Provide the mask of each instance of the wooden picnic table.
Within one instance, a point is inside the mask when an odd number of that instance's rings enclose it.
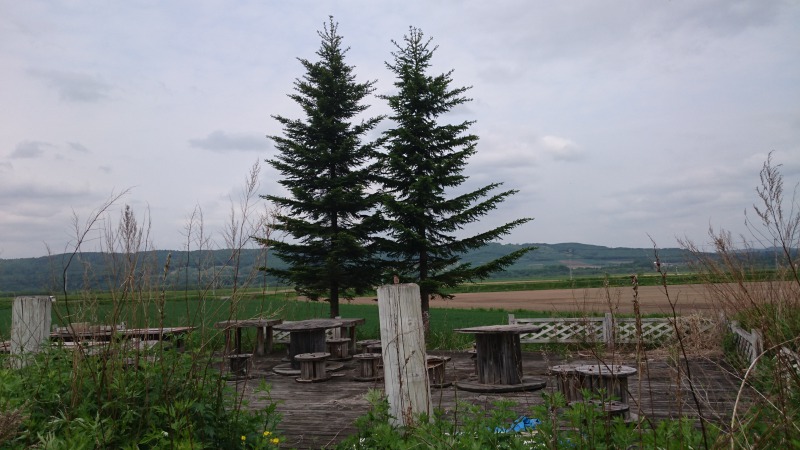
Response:
[[[229,355],[232,351],[236,354],[243,354],[242,343],[242,329],[247,328],[257,328],[255,355],[262,356],[271,352],[273,344],[273,327],[282,323],[282,319],[247,319],[241,320],[235,319],[226,321],[217,322],[213,327],[224,330],[225,340],[225,353]],[[231,333],[235,330],[235,335],[232,346]]]
[[[130,339],[135,338],[144,341],[174,341],[178,350],[182,350],[184,346],[184,338],[186,334],[196,328],[191,326],[177,327],[126,328],[122,328],[118,329],[111,326],[94,326],[83,330],[71,329],[68,327],[59,328],[50,334],[51,340],[56,340],[64,342],[83,341],[108,342],[115,336],[121,339]]]
[[[505,392],[540,389],[546,384],[540,380],[525,380],[522,371],[522,360],[520,334],[539,332],[542,328],[536,325],[524,324],[505,324],[501,325],[480,326],[458,329],[454,331],[461,333],[474,334],[476,341],[476,360],[478,375],[478,382],[457,382],[457,387],[466,390],[485,392]]]

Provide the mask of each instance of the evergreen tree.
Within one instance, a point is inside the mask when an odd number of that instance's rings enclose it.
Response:
[[[269,244],[279,257],[289,265],[286,269],[266,269],[271,273],[293,284],[300,294],[316,300],[328,296],[331,317],[339,316],[339,298],[361,294],[374,286],[379,268],[370,244],[375,222],[373,217],[378,195],[369,191],[376,149],[382,141],[362,142],[363,136],[378,124],[382,116],[361,120],[355,124],[356,116],[368,109],[361,101],[374,91],[374,82],[356,83],[353,67],[345,64],[344,56],[348,49],[342,47],[342,38],[337,32],[338,25],[331,18],[318,33],[322,40],[317,62],[299,59],[306,71],[304,77],[295,81],[293,94],[288,95],[304,110],[306,120],[272,116],[283,125],[283,136],[272,136],[279,154],[268,162],[284,176],[279,182],[290,192],[288,197],[269,195],[263,197],[283,208],[276,218],[275,230],[283,232],[290,238],[282,241],[266,238],[260,239],[261,244]]]
[[[460,239],[453,234],[493,210],[516,190],[491,193],[503,184],[493,183],[472,192],[448,197],[447,191],[460,186],[468,178],[462,173],[470,157],[476,152],[478,137],[467,132],[473,121],[451,124],[443,117],[455,107],[471,101],[463,95],[469,87],[450,88],[452,71],[435,76],[428,75],[435,47],[431,48],[431,39],[424,39],[421,30],[412,27],[403,47],[395,42],[394,62],[385,64],[396,76],[397,93],[380,97],[388,101],[393,113],[390,117],[396,124],[386,132],[386,152],[382,158],[382,184],[385,191],[384,208],[388,229],[382,246],[402,280],[416,282],[420,285],[422,309],[427,328],[430,297],[449,297],[442,290],[469,281],[484,279],[492,273],[504,269],[534,247],[527,247],[479,266],[459,262],[459,257],[468,250],[478,248],[508,233],[515,227],[532,219],[522,218],[471,237]]]

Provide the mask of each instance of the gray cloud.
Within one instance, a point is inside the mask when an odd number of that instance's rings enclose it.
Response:
[[[35,205],[45,205],[49,210],[51,206],[46,206],[46,203],[50,201],[62,202],[68,200],[84,198],[91,193],[84,187],[73,187],[62,185],[46,185],[38,183],[23,182],[5,186],[0,194],[0,205],[22,204]]]
[[[269,149],[269,142],[266,137],[253,134],[237,133],[230,133],[218,130],[211,133],[205,138],[189,140],[189,144],[194,147],[217,152],[238,151],[263,151]]]
[[[14,151],[11,153],[10,158],[15,159],[34,159],[43,156],[47,148],[53,147],[51,144],[39,141],[23,141],[18,143]]]
[[[568,139],[556,136],[548,135],[541,138],[539,142],[543,149],[544,153],[550,155],[554,160],[567,161],[575,161],[583,159],[583,153],[579,146],[574,142]]]
[[[475,100],[453,110],[443,120],[453,123],[476,120],[470,131],[481,138],[465,172],[469,179],[454,195],[497,181],[520,192],[474,226],[478,232],[518,217],[534,216],[537,220],[515,231],[507,242],[582,242],[604,245],[649,246],[648,234],[663,246],[686,234],[702,240],[710,223],[742,232],[743,210],[753,207],[760,166],[770,150],[786,177],[787,194],[800,180],[800,117],[796,103],[800,73],[795,42],[800,42],[800,3],[790,0],[703,0],[691,2],[619,0],[612,5],[591,0],[549,1],[408,0],[391,6],[370,2],[338,2],[335,7],[284,3],[279,10],[259,1],[233,8],[212,2],[202,8],[143,7],[134,2],[106,9],[76,3],[69,13],[36,7],[34,2],[12,2],[7,9],[17,25],[2,30],[0,79],[4,82],[0,143],[0,231],[4,257],[39,254],[41,244],[69,236],[70,213],[103,201],[89,193],[137,185],[137,197],[152,206],[157,246],[179,249],[184,218],[195,204],[203,206],[209,230],[226,221],[230,188],[257,158],[268,157],[276,148],[265,135],[282,133],[271,116],[302,117],[303,110],[287,96],[304,71],[295,58],[317,59],[318,31],[331,12],[339,23],[357,81],[378,80],[375,94],[394,94],[393,76],[383,65],[410,25],[418,26],[440,46],[433,60],[432,75],[453,69],[453,87],[475,86],[465,94]],[[259,193],[285,195],[278,173],[265,164]],[[372,96],[366,116],[392,113],[386,103]],[[386,119],[369,138],[393,125]],[[49,209],[61,211],[55,217],[45,217]],[[197,173],[215,174],[198,180]]]
[[[96,102],[107,99],[109,94],[112,89],[112,86],[96,77],[81,73],[55,70],[35,69],[29,69],[27,73],[32,76],[46,82],[48,86],[56,90],[63,101],[80,103],[83,102]]]
[[[83,145],[79,143],[75,142],[69,142],[68,144],[71,149],[78,152],[83,153],[91,153],[89,149]]]

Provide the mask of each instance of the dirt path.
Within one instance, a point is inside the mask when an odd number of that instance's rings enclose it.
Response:
[[[438,299],[431,302],[431,308],[493,308],[510,310],[563,311],[575,311],[602,312],[609,311],[609,302],[617,313],[633,313],[633,288],[613,288],[607,292],[601,288],[584,289],[544,290],[488,293],[472,293],[458,294],[451,300]],[[669,285],[669,297],[675,305],[678,313],[702,312],[708,314],[715,314],[715,309],[709,299],[704,285]],[[641,312],[645,314],[654,313],[671,313],[671,307],[662,287],[656,286],[639,287],[639,300]],[[352,301],[358,304],[369,304],[375,302],[374,298],[358,298]]]

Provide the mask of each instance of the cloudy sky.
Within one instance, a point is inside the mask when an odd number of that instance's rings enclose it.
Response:
[[[760,167],[771,150],[790,189],[800,178],[800,2],[775,0],[541,1],[536,0],[274,1],[0,1],[0,258],[30,257],[69,250],[74,243],[74,216],[81,223],[110,196],[131,188],[110,210],[109,223],[127,203],[139,217],[149,214],[152,241],[156,248],[183,249],[188,218],[199,207],[216,245],[223,246],[222,232],[252,165],[275,154],[267,135],[282,133],[272,114],[300,118],[299,110],[287,96],[303,70],[296,58],[316,59],[318,31],[333,14],[359,81],[377,80],[377,94],[391,93],[393,78],[383,64],[411,25],[419,28],[439,46],[434,62],[437,73],[453,69],[454,86],[471,85],[472,103],[451,115],[452,120],[476,120],[472,131],[482,139],[468,169],[470,188],[497,181],[520,191],[470,233],[520,217],[535,217],[504,242],[578,242],[617,247],[676,246],[679,236],[706,243],[709,225],[744,233],[744,210],[753,206]],[[281,195],[276,173],[265,164],[257,192]],[[380,100],[370,98],[372,115],[388,112]]]

